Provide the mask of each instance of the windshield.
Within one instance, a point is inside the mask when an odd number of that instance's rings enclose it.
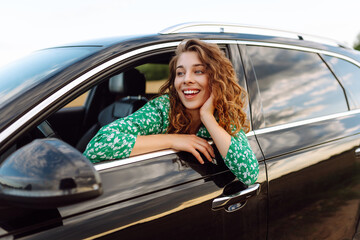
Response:
[[[26,57],[15,62],[5,66],[0,69],[0,109],[13,99],[24,93],[29,89],[39,84],[50,76],[55,74],[73,63],[82,59],[99,50],[99,47],[90,47],[65,47],[45,49],[37,51]]]

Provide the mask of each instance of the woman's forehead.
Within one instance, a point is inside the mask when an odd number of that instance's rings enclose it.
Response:
[[[200,65],[204,65],[199,56],[197,52],[185,52],[181,54],[177,60],[176,68],[177,67],[181,66],[183,67],[187,66]]]

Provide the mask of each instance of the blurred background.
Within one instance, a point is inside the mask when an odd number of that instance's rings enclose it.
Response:
[[[17,59],[35,50],[67,43],[90,39],[122,35],[130,35],[148,33],[156,33],[165,28],[182,22],[203,21],[237,23],[287,30],[335,39],[352,47],[356,46],[360,51],[360,0],[304,0],[300,1],[278,0],[180,0],[176,1],[166,0],[66,0],[59,1],[38,0],[0,0],[0,66]]]

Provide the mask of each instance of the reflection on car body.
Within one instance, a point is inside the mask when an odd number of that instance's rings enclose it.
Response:
[[[107,39],[40,51],[26,59],[0,71],[0,162],[0,238],[49,239],[75,238],[80,239],[185,239],[351,239],[359,235],[360,177],[360,123],[360,56],[358,52],[335,43],[316,41],[306,41],[306,36],[291,38],[273,30],[270,35],[258,29],[250,35],[245,28],[235,32],[237,25],[210,25],[214,31],[204,33],[190,31],[195,25],[184,24],[153,35]],[[108,80],[131,69],[136,69],[144,75],[147,82],[160,82],[168,77],[164,71],[179,42],[186,38],[197,38],[218,44],[232,62],[241,86],[248,90],[249,98],[248,115],[253,129],[246,135],[259,162],[260,172],[256,184],[248,188],[234,177],[217,153],[216,163],[199,164],[190,154],[171,150],[160,151],[120,160],[116,159],[93,165],[92,174],[100,176],[99,190],[83,196],[87,200],[65,195],[78,187],[76,176],[67,176],[58,201],[47,201],[28,187],[22,188],[23,199],[8,195],[12,185],[4,183],[22,176],[14,175],[5,165],[15,156],[35,141],[66,144],[65,150],[81,154],[81,139],[88,139],[89,130],[102,124],[100,113],[115,101],[127,98],[130,94],[126,91],[112,92]],[[40,158],[26,160],[31,161],[32,172],[38,171],[37,166],[62,159],[43,154],[41,163],[35,164]],[[67,103],[88,92],[85,103],[73,107]],[[137,94],[149,100],[156,95],[153,89]],[[30,165],[17,164],[25,173]],[[218,209],[217,204],[224,198],[227,202]],[[51,184],[52,188],[59,190],[61,184]],[[56,58],[48,58],[54,51],[58,53]],[[79,170],[74,160],[73,171]]]

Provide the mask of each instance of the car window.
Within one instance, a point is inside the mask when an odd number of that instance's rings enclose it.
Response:
[[[248,46],[247,51],[251,59],[258,82],[266,127],[298,121],[340,112],[348,110],[347,105],[343,89],[326,65],[318,55],[314,53],[305,52],[294,50],[266,47]]]
[[[81,107],[85,105],[87,97],[88,97],[90,91],[87,91],[87,92],[81,95],[63,107],[66,108],[77,107]]]
[[[166,81],[169,75],[169,70],[168,63],[164,64],[165,63],[147,63],[136,67],[141,73],[145,75],[146,81],[146,94],[153,94],[158,93],[160,88]]]
[[[23,94],[30,89],[48,79],[49,75],[54,75],[66,67],[79,60],[88,56],[96,51],[98,51],[99,47],[67,47],[62,48],[51,48],[37,51],[15,62],[5,66],[0,69],[0,108],[5,105],[13,99]]]
[[[324,55],[324,58],[330,66],[345,88],[347,92],[347,96],[349,96],[350,104],[350,109],[356,109],[360,108],[360,94],[359,96],[360,88],[360,68],[357,66],[345,60],[330,56]]]

